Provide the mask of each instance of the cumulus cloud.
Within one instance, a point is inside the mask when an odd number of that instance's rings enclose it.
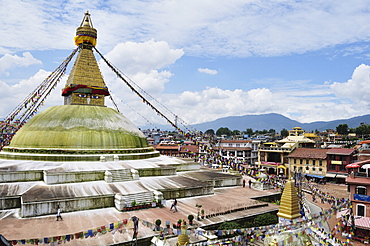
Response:
[[[40,84],[50,75],[50,72],[41,69],[33,76],[28,79],[22,80],[18,83],[13,85],[9,85],[1,80],[0,83],[1,88],[0,93],[0,105],[3,105],[0,108],[0,118],[2,118],[9,114],[16,106]],[[63,104],[63,100],[61,96],[61,91],[64,86],[66,81],[66,77],[63,77],[55,89],[51,92],[46,101],[44,107],[47,107],[55,105],[59,105]]]
[[[42,63],[39,59],[34,58],[30,52],[24,52],[21,57],[17,55],[14,55],[6,54],[0,58],[0,74],[4,73],[8,70],[15,67],[25,67],[36,64],[40,64]]]
[[[212,75],[216,75],[217,74],[217,70],[214,70],[206,68],[198,68],[198,72],[204,73]]]
[[[184,51],[180,49],[171,49],[167,43],[163,41],[158,41],[150,40],[142,43],[129,42],[121,43],[115,46],[112,51],[108,52],[105,56],[108,60],[122,71],[136,84],[149,93],[157,94],[163,91],[165,85],[173,74],[167,70],[163,70],[169,67],[184,55]],[[104,73],[108,75],[109,80],[115,81],[114,84],[122,85],[123,82],[115,78],[109,68],[104,65],[104,62],[101,62]],[[121,86],[113,87],[116,89]]]
[[[128,40],[135,42],[140,42],[151,39],[164,40],[173,47],[184,49],[188,54],[200,56],[220,56],[236,57],[259,56],[272,56],[306,52],[340,44],[354,43],[360,41],[368,41],[368,16],[364,9],[368,9],[369,5],[366,1],[357,0],[340,2],[333,0],[305,1],[239,1],[227,2],[222,0],[206,1],[201,2],[192,0],[184,2],[180,1],[173,2],[164,0],[151,2],[145,1],[121,1],[117,0],[82,2],[78,1],[60,1],[55,2],[43,0],[30,1],[26,2],[19,0],[4,0],[3,6],[8,6],[0,10],[1,19],[0,42],[0,52],[4,52],[24,50],[42,50],[46,48],[57,48],[61,49],[70,48],[73,43],[71,36],[75,34],[75,29],[80,23],[84,12],[89,9],[94,25],[98,30],[98,44],[104,51],[111,50],[116,44]]]
[[[368,93],[370,89],[370,65],[360,64],[354,71],[351,79],[343,83],[335,82],[329,86],[333,91],[334,94],[340,98],[348,99],[353,101],[357,103],[365,102],[366,104],[370,104],[370,99]]]

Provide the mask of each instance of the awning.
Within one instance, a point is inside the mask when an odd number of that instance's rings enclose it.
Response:
[[[326,177],[333,178],[337,175],[334,173],[327,173],[325,176]]]
[[[324,176],[314,175],[308,174],[304,174],[307,176],[318,178],[324,178]]]
[[[347,178],[349,176],[338,174],[337,173],[336,178]]]
[[[356,227],[367,228],[365,229],[370,229],[370,218],[368,217],[358,217],[360,218],[355,218],[355,223]]]

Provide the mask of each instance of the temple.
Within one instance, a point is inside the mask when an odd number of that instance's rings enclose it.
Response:
[[[4,147],[0,153],[0,210],[13,210],[17,217],[31,217],[54,214],[58,206],[67,212],[115,207],[119,211],[123,211],[134,204],[150,204],[154,201],[160,202],[160,200],[214,194],[215,186],[219,187],[240,185],[242,177],[234,175],[199,171],[200,164],[185,159],[163,156],[150,145],[144,135],[131,121],[116,110],[105,106],[105,97],[110,95],[94,55],[95,46],[97,42],[97,30],[93,28],[90,15],[87,11],[76,32],[75,43],[78,47],[78,53],[62,93],[64,105],[50,107],[33,116],[15,135],[8,146]]]

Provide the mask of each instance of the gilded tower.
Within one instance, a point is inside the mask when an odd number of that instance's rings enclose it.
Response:
[[[81,24],[76,31],[76,35],[74,39],[77,46],[80,46],[81,50],[78,55],[67,81],[66,85],[62,92],[62,96],[64,97],[64,105],[84,105],[105,106],[104,97],[109,95],[108,89],[105,84],[97,62],[93,53],[93,47],[95,47],[97,40],[97,30],[93,27],[90,14],[86,12]]]
[[[300,210],[299,199],[298,201],[297,191],[294,185],[294,183],[290,178],[286,183],[282,195],[279,210],[277,214],[277,217],[278,215],[280,221],[291,221],[300,217],[301,217]]]

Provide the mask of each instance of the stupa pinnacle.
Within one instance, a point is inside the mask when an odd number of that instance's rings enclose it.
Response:
[[[79,52],[62,93],[64,100],[64,105],[51,107],[41,112],[35,116],[20,129],[13,138],[9,146],[3,148],[0,158],[9,159],[56,161],[98,161],[102,159],[110,160],[117,159],[125,160],[130,159],[141,159],[159,156],[159,152],[150,147],[144,135],[131,121],[115,110],[105,106],[104,97],[110,95],[92,50],[96,46],[97,30],[93,27],[90,14],[86,12],[81,24],[76,30],[75,44],[79,46]]]
[[[104,99],[109,93],[102,76],[97,62],[93,53],[92,48],[96,45],[97,39],[97,30],[93,28],[89,12],[86,12],[81,25],[77,29],[75,39],[75,44],[81,47],[81,50],[78,55],[67,81],[65,88],[63,89],[62,96],[64,96],[64,105],[92,105],[105,106]]]

